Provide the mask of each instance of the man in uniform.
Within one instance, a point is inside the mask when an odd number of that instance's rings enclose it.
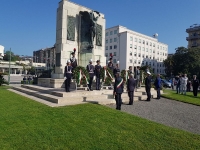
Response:
[[[160,99],[160,95],[161,85],[161,81],[160,74],[158,74],[156,79],[155,80],[154,85],[157,91],[157,99]]]
[[[77,66],[77,58],[76,60],[75,55],[76,49],[74,47],[74,52],[71,53],[72,57],[70,58],[71,66],[73,67],[72,72]]]
[[[66,92],[70,92],[70,88],[72,73],[72,69],[71,62],[69,59],[67,62],[67,66],[66,64],[64,72],[65,84],[65,88]]]
[[[117,71],[114,85],[114,89],[113,94],[115,96],[116,104],[116,108],[117,110],[121,110],[121,106],[122,102],[121,95],[123,92],[123,88],[124,88],[123,84],[123,80],[120,76],[120,72],[118,72]]]
[[[151,88],[151,74],[148,70],[147,75],[147,77],[145,79],[145,88],[147,95],[147,101],[150,101],[151,99],[151,90],[150,92]]]
[[[97,65],[95,65],[95,69],[96,83],[96,90],[100,90],[100,73],[101,69],[100,60],[95,61],[97,62]]]
[[[132,66],[129,66],[128,74],[132,74],[133,73],[132,70]]]
[[[87,72],[88,71],[90,79],[89,78],[89,82],[88,87],[89,87],[88,92],[89,90],[92,91],[92,83],[94,75],[94,71],[95,69],[93,65],[92,64],[92,58],[91,60],[90,58],[89,63],[86,68]]]
[[[112,61],[112,57],[111,55],[110,62],[108,64],[108,68],[110,68],[111,72],[113,72],[114,66]]]
[[[116,73],[119,72],[120,72],[119,65],[119,61],[118,61],[115,68],[114,68],[113,72],[115,79],[116,77]]]
[[[133,105],[134,90],[136,85],[136,82],[133,77],[133,74],[129,74],[129,78],[127,82],[127,90],[129,98],[129,105]]]

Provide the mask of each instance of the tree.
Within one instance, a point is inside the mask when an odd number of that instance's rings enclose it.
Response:
[[[3,76],[8,74],[0,72],[0,86],[3,84],[8,84],[8,83],[4,78]]]
[[[11,51],[11,61],[19,61],[20,59],[19,55],[14,55],[13,51],[12,53]],[[8,61],[10,60],[10,51],[6,51],[4,56],[3,59],[3,60]]]

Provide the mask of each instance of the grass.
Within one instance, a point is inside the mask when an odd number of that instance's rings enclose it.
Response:
[[[84,149],[82,150],[96,149],[103,150],[107,149],[114,150],[127,150],[158,149],[167,150],[171,149],[182,150],[194,150],[200,149],[200,135],[193,134],[182,130],[172,128],[119,111],[110,108],[105,106],[90,104],[71,106],[66,107],[52,108],[6,90],[6,87],[0,87],[0,140],[0,149],[3,150],[19,149],[21,150],[26,149],[31,149],[35,150],[40,149],[62,149],[69,150],[73,149],[77,150]]]
[[[192,92],[187,92],[186,95],[176,94],[176,91],[169,90],[165,89],[164,92],[164,94],[161,94],[163,95],[161,96],[166,98],[175,100],[187,103],[192,104],[199,106],[200,106],[200,95],[199,93],[197,97],[194,97]]]

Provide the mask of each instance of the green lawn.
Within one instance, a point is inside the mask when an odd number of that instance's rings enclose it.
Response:
[[[176,94],[176,91],[168,90],[164,90],[164,94],[161,94],[163,95],[161,96],[166,98],[175,100],[183,102],[192,104],[200,106],[200,95],[199,93],[197,97],[194,97],[192,92],[187,92],[186,95]]]
[[[131,150],[136,149],[140,150],[144,149],[155,150],[157,149],[162,150],[168,150],[172,149],[181,150],[196,150],[200,149],[200,135],[193,134],[188,132],[169,127],[119,111],[104,106],[92,104],[88,104],[56,108],[52,108],[6,90],[6,88],[0,87],[0,148],[1,150],[8,149],[8,150],[15,149],[25,150],[30,149],[36,150],[57,149],[74,149],[81,150],[83,149],[88,150],[90,149],[95,150],[100,149],[105,150],[109,149],[110,150]]]

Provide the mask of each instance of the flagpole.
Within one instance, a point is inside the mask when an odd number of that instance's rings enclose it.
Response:
[[[8,84],[10,84],[10,70],[11,58],[11,49],[10,47],[9,60],[9,71],[8,80]]]

